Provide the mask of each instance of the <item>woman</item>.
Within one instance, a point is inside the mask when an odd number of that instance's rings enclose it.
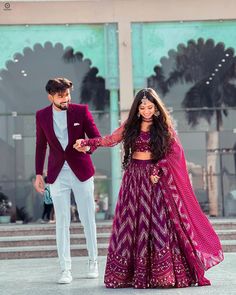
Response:
[[[123,141],[124,147],[124,156],[123,165],[125,169],[117,203],[109,246],[105,274],[105,284],[107,288],[130,287],[138,288],[173,287],[185,287],[195,285],[210,285],[209,281],[204,276],[205,271],[223,260],[223,252],[218,238],[208,220],[202,212],[192,189],[188,175],[183,149],[173,128],[170,117],[163,103],[153,89],[147,88],[138,92],[131,107],[127,121],[111,135],[100,138],[77,140],[74,147],[87,146],[93,147],[104,146],[111,147]]]

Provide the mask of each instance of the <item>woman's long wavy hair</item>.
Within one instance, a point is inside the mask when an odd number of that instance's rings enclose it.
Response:
[[[152,159],[154,163],[163,158],[168,152],[170,148],[170,144],[172,137],[172,122],[168,111],[156,92],[156,91],[151,88],[146,88],[139,91],[136,95],[130,110],[129,115],[124,127],[123,137],[124,147],[124,151],[123,168],[125,169],[130,161],[135,141],[138,136],[140,132],[141,128],[142,117],[138,115],[139,110],[139,106],[142,102],[144,95],[150,102],[154,103],[155,107],[160,113],[158,117],[153,114],[153,122],[150,128],[151,137],[150,140],[150,146],[152,155]]]

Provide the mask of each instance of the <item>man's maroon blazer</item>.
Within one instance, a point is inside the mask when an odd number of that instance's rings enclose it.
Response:
[[[47,174],[47,179],[48,183],[53,183],[56,179],[66,159],[72,171],[73,171],[80,181],[85,181],[94,175],[94,167],[92,163],[90,155],[86,153],[78,152],[73,146],[77,139],[85,138],[85,133],[89,138],[100,137],[100,134],[94,122],[93,118],[86,105],[70,104],[67,113],[68,141],[68,145],[64,151],[54,132],[53,123],[53,116],[52,105],[40,110],[36,114],[36,153],[35,158],[36,174],[42,175],[44,166],[47,144],[49,145],[49,152]]]

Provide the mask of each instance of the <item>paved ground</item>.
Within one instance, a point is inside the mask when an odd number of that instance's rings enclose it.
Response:
[[[73,273],[74,281],[69,285],[59,285],[55,283],[58,277],[58,262],[56,258],[38,259],[0,260],[0,294],[3,295],[74,295],[114,295],[127,294],[131,295],[136,294],[152,295],[156,294],[165,295],[169,294],[178,295],[196,295],[200,294],[209,295],[236,295],[236,253],[225,254],[225,258],[224,262],[208,271],[207,276],[212,282],[212,286],[202,287],[196,287],[180,289],[150,289],[146,290],[126,289],[106,289],[103,284],[103,276],[105,261],[105,257],[99,257],[100,276],[99,279],[85,279],[82,274],[86,269],[87,260],[83,257],[79,257],[73,258]]]

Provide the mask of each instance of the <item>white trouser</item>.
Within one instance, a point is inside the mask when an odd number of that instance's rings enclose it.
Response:
[[[93,260],[97,259],[97,249],[96,232],[95,213],[94,190],[94,182],[92,177],[86,181],[82,182],[78,179],[70,168],[62,169],[54,183],[50,185],[50,190],[53,201],[56,219],[56,234],[57,248],[60,264],[62,270],[71,270],[70,239],[70,229],[71,214],[70,210],[71,202],[71,190],[73,191],[77,208],[81,222],[84,228],[84,230],[89,258]]]

